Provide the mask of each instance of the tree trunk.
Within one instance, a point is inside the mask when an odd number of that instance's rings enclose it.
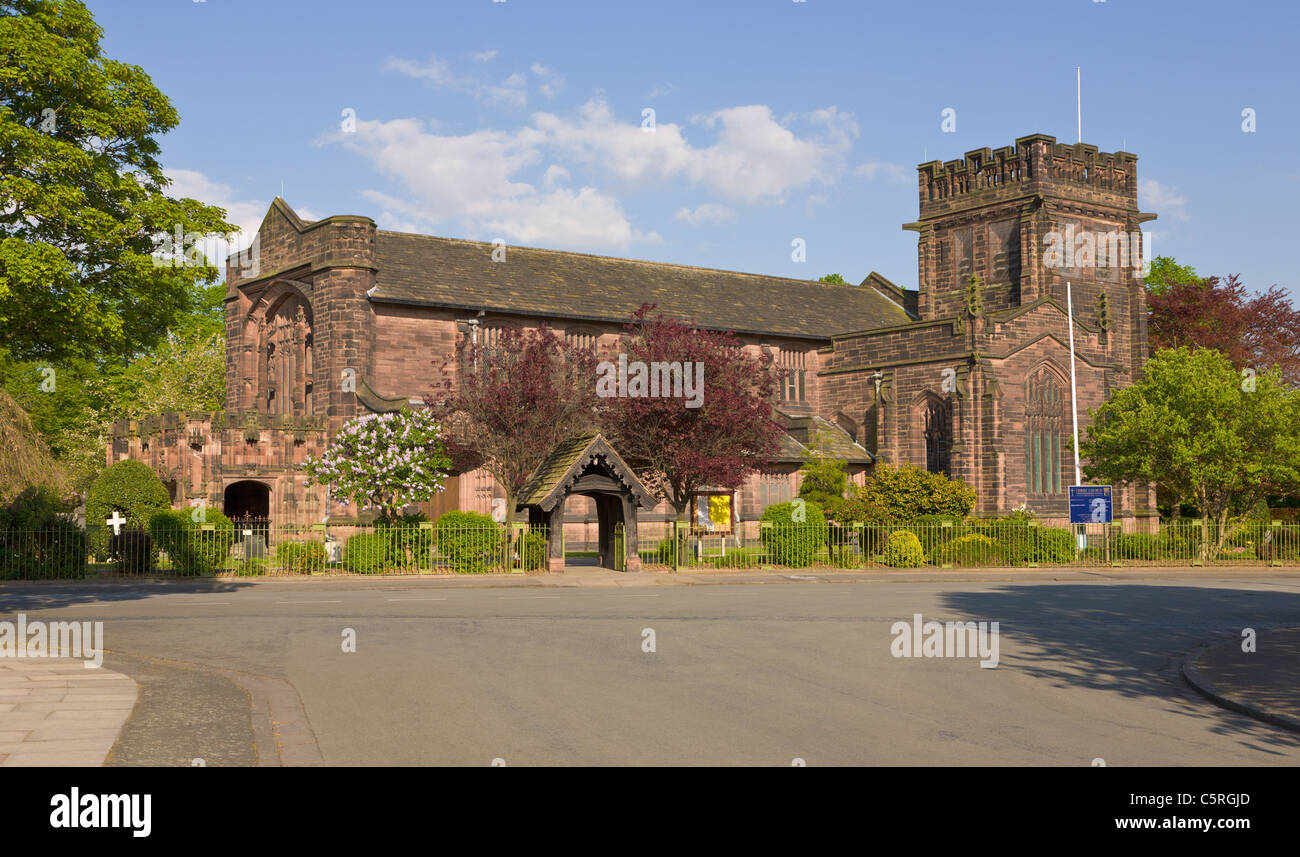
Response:
[[[673,535],[674,571],[680,571],[682,567],[682,562],[686,539],[689,532],[688,501],[683,501],[680,506],[676,501],[673,504],[676,515],[673,525]]]
[[[512,572],[514,567],[513,556],[513,526],[515,514],[515,506],[516,494],[506,488],[505,507],[505,547],[504,570],[508,573]]]

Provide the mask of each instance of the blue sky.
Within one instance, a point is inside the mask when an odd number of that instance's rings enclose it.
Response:
[[[807,278],[838,271],[855,283],[873,269],[907,288],[916,286],[915,235],[899,228],[917,216],[915,165],[1040,132],[1075,140],[1075,65],[1083,66],[1083,140],[1103,149],[1137,153],[1143,210],[1156,212],[1154,249],[1206,273],[1239,273],[1252,289],[1277,284],[1300,296],[1292,258],[1297,246],[1300,118],[1295,32],[1300,13],[1290,1],[1219,3],[1160,0],[881,3],[820,0],[593,2],[458,0],[419,2],[296,0],[90,0],[109,56],[142,66],[179,109],[183,122],[162,140],[164,163],[178,191],[227,207],[234,221],[253,228],[277,193],[307,217],[364,213],[388,228]],[[941,110],[956,110],[956,133],[941,132]],[[807,241],[807,262],[791,261],[792,239]],[[1256,112],[1256,132],[1241,130],[1245,107]],[[643,131],[645,109],[654,109],[654,132]],[[355,111],[355,130],[344,132],[345,110]]]

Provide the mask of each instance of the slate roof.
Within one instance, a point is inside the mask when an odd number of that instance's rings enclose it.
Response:
[[[694,321],[706,329],[821,339],[830,335],[913,321],[904,310],[868,281],[860,286],[829,284],[786,278],[552,250],[507,246],[505,262],[492,262],[490,243],[378,230],[376,238],[377,285],[370,296],[373,301],[442,306],[546,317],[623,322],[644,303],[653,303],[665,316]]]
[[[534,471],[516,499],[516,507],[535,505],[548,512],[562,499],[570,483],[579,476],[591,457],[601,456],[620,480],[629,487],[635,497],[644,508],[653,508],[658,502],[644,487],[634,473],[601,434],[592,432],[578,436],[558,445]]]
[[[816,432],[821,432],[825,440],[827,454],[834,458],[842,459],[855,464],[870,464],[874,459],[872,453],[858,443],[839,426],[818,416],[806,417],[792,417],[777,415],[786,424],[784,433],[780,440],[781,448],[774,460],[782,462],[801,462]]]

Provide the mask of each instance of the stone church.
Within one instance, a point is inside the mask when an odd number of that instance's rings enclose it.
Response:
[[[308,223],[277,197],[259,228],[259,266],[254,273],[229,264],[226,295],[227,399],[224,412],[172,414],[114,425],[107,461],[134,458],[147,462],[167,483],[177,507],[201,504],[294,526],[353,517],[356,510],[329,504],[321,487],[307,487],[299,463],[324,449],[332,432],[351,417],[407,407],[431,391],[443,359],[463,336],[488,344],[506,326],[545,323],[574,343],[614,348],[627,317],[644,303],[708,329],[735,331],[748,350],[769,352],[787,373],[776,408],[786,433],[781,454],[729,497],[734,521],[754,520],[768,504],[791,499],[805,448],[818,440],[846,461],[860,484],[877,462],[910,463],[959,478],[975,488],[980,515],[997,515],[1023,506],[1050,520],[1064,517],[1073,470],[1066,281],[1072,282],[1080,430],[1090,410],[1136,378],[1147,356],[1145,292],[1137,271],[1078,257],[1065,268],[1044,255],[1054,233],[1133,234],[1155,216],[1138,211],[1136,155],[1065,143],[1037,133],[995,150],[977,149],[956,160],[918,166],[919,218],[902,226],[918,235],[917,290],[905,289],[874,272],[854,286],[540,249],[508,247],[501,262],[492,244],[383,230],[365,216],[339,215]],[[426,510],[433,516],[451,507],[488,512],[500,491],[482,470],[456,474]],[[1116,493],[1116,517],[1135,530],[1155,514],[1152,493],[1130,489]],[[591,508],[573,496],[566,521],[589,519]],[[640,514],[641,520],[671,517],[664,504]]]

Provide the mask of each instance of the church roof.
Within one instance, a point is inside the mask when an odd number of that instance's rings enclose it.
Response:
[[[859,287],[688,266],[514,246],[506,247],[506,262],[492,262],[493,244],[381,230],[376,233],[377,284],[370,296],[372,300],[406,304],[440,306],[557,318],[623,322],[644,303],[655,304],[665,316],[692,321],[707,329],[822,339],[835,334],[909,322],[914,320],[869,279]]]

